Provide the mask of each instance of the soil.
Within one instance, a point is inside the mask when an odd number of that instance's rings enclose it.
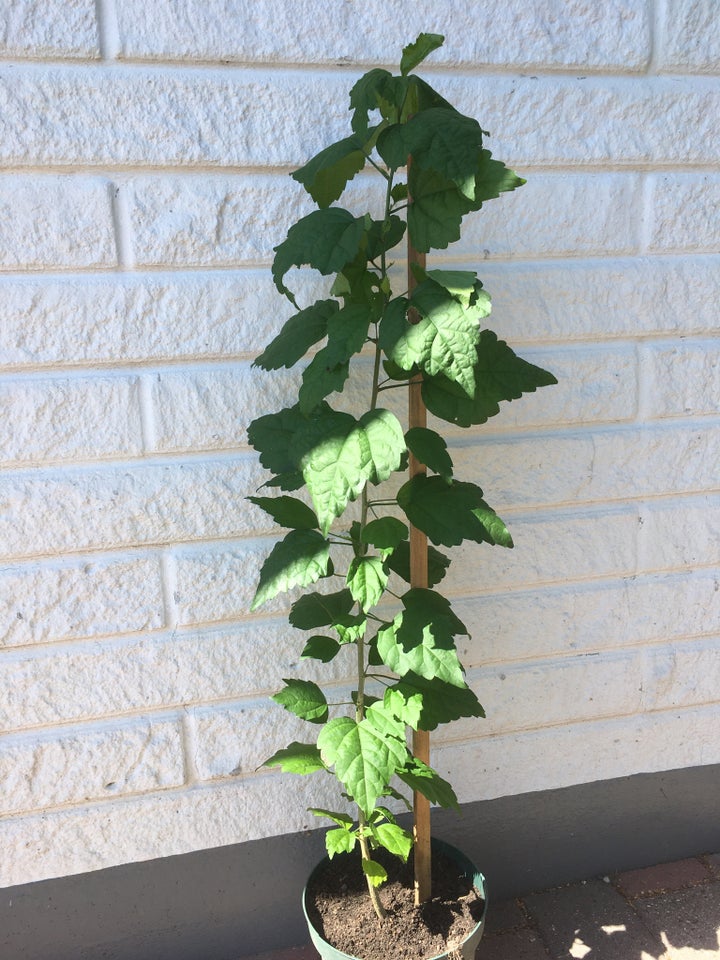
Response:
[[[339,855],[328,861],[324,869],[315,873],[308,884],[305,906],[311,923],[327,942],[345,953],[363,960],[421,960],[452,952],[481,919],[484,907],[482,897],[455,862],[440,852],[434,850],[432,860],[432,898],[417,908],[414,903],[412,854],[407,864],[379,849],[372,854],[388,871],[388,881],[378,889],[388,916],[382,921],[378,920],[371,904],[359,856],[352,854]]]

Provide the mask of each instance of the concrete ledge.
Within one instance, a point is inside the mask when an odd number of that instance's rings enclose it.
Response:
[[[310,868],[323,854],[323,830],[306,834],[285,836],[0,890],[0,956],[27,960],[230,960],[307,942],[298,898]],[[710,766],[607,781],[465,805],[462,817],[438,811],[434,816],[435,833],[465,850],[486,874],[492,899],[496,902],[569,881],[673,861],[720,849],[720,822],[716,814],[720,766]]]

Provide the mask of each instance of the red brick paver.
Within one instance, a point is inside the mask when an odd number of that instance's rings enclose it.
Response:
[[[625,872],[618,875],[614,878],[617,886],[624,895],[630,898],[647,896],[655,893],[676,891],[711,879],[710,869],[699,859],[691,858],[683,860]]]

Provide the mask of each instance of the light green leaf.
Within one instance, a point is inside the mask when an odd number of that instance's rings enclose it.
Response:
[[[456,385],[442,376],[424,379],[422,393],[425,404],[432,413],[442,419],[463,427],[482,423],[499,412],[500,402],[518,399],[525,393],[534,392],[539,388],[557,383],[556,378],[550,373],[518,357],[504,341],[498,340],[493,331],[483,330],[480,336],[474,370],[476,385],[474,396],[470,398]]]
[[[400,542],[386,561],[386,566],[409,584],[411,579],[410,570],[410,553],[408,541]],[[428,586],[432,587],[442,581],[451,563],[450,559],[432,546],[428,546]]]
[[[370,859],[362,859],[362,868],[364,873],[374,887],[379,886],[387,880],[387,871],[378,863]]]
[[[433,543],[448,546],[459,545],[464,539],[512,548],[512,539],[504,524],[482,498],[482,490],[473,483],[455,481],[447,482],[440,477],[429,477],[418,475],[405,483],[398,492],[397,499],[411,524],[426,533]]]
[[[345,829],[352,829],[354,821],[347,813],[331,811],[323,808],[309,808],[311,813],[319,817],[326,817]]]
[[[248,500],[262,509],[271,516],[274,521],[281,526],[289,528],[310,530],[318,527],[317,518],[312,510],[303,502],[294,498],[286,496],[272,497],[256,497],[250,496]]]
[[[444,43],[444,36],[438,34],[426,33],[420,33],[417,39],[403,49],[400,66],[402,76],[405,76],[426,59],[428,55]]]
[[[314,304],[294,315],[287,320],[279,333],[252,364],[268,371],[278,369],[282,367],[291,368],[314,344],[326,337],[328,320],[340,308],[336,300],[319,300]]]
[[[459,805],[454,791],[451,785],[441,777],[431,768],[416,758],[412,758],[403,770],[398,771],[398,777],[415,792],[421,793],[432,803],[447,808],[453,808],[459,810]]]
[[[340,649],[340,645],[334,638],[320,635],[316,635],[311,637],[306,644],[300,656],[303,659],[315,659],[325,663],[330,662],[336,655]]]
[[[343,139],[324,149],[303,166],[291,174],[293,178],[304,186],[307,191],[321,208],[327,207],[341,196],[347,184],[365,166],[365,156],[361,139],[355,135]]]
[[[412,452],[419,462],[446,479],[451,479],[453,471],[453,463],[447,451],[446,441],[436,432],[424,427],[414,427],[406,432],[405,437],[408,448]]]
[[[363,610],[367,610],[376,605],[382,597],[387,583],[388,575],[384,569],[382,560],[378,557],[355,557],[351,562],[347,575],[347,584],[355,600]]]
[[[295,303],[293,294],[283,283],[284,276],[291,267],[308,265],[316,269],[323,275],[335,273],[356,256],[364,235],[365,225],[363,217],[357,218],[342,208],[333,207],[314,211],[291,226],[285,240],[275,248],[275,256],[272,267],[272,273],[278,290]]]
[[[335,854],[352,852],[355,846],[357,837],[355,833],[343,828],[329,829],[325,836],[326,851],[331,860]]]
[[[391,823],[385,823],[372,827],[372,834],[377,843],[391,853],[406,861],[414,843],[411,834],[399,826]]]
[[[324,723],[328,716],[328,708],[327,701],[322,691],[314,682],[296,679],[284,679],[285,687],[271,698],[290,712],[303,719],[315,723]]]
[[[385,692],[383,700],[386,709],[399,720],[416,730],[420,727],[420,720],[423,708],[423,697],[420,691],[408,692],[398,684],[393,687],[388,688]]]
[[[319,748],[313,744],[306,744],[294,741],[285,748],[278,751],[263,763],[263,766],[279,766],[283,772],[305,775],[321,770],[327,769],[321,758]]]
[[[253,611],[279,593],[297,586],[306,586],[328,575],[332,572],[328,541],[316,530],[292,530],[284,539],[275,545],[261,568],[258,587],[250,609]]]
[[[349,589],[344,589],[338,592],[328,594],[310,593],[300,598],[292,605],[289,617],[290,624],[298,629],[307,630],[335,624],[344,621],[355,603]]]
[[[385,699],[391,704],[394,711],[412,727],[432,731],[439,725],[448,723],[464,717],[484,717],[485,713],[476,696],[470,688],[457,686],[436,678],[429,680],[409,671],[399,682],[386,690]]]
[[[475,271],[449,270],[432,269],[425,272],[426,276],[443,287],[465,307],[469,306],[477,291],[478,280]]]

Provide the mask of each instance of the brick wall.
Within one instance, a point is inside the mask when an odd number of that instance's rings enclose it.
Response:
[[[529,358],[557,372],[560,385],[514,405],[478,432],[453,435],[453,454],[463,475],[477,479],[513,530],[516,551],[460,550],[448,590],[474,637],[466,652],[469,676],[489,714],[485,723],[458,723],[436,738],[435,763],[468,801],[652,771],[720,762],[720,702],[717,653],[720,630],[720,377],[718,362],[720,143],[720,33],[714,4],[700,0],[495,0],[477,4],[278,0],[9,0],[0,17],[0,457],[0,886],[299,830],[314,824],[305,807],[329,803],[323,784],[254,770],[295,729],[291,719],[265,699],[295,667],[298,644],[284,627],[285,598],[251,617],[247,610],[260,560],[272,542],[267,519],[242,501],[262,476],[244,433],[249,420],[286,399],[289,382],[250,370],[251,360],[289,313],[269,281],[269,261],[288,224],[311,207],[286,173],[347,129],[347,90],[362,68],[396,63],[400,48],[423,29],[446,33],[446,46],[430,60],[431,81],[490,130],[492,150],[529,179],[522,191],[488,205],[444,260],[476,266],[494,301],[493,327]],[[299,280],[307,302],[314,279]]]

